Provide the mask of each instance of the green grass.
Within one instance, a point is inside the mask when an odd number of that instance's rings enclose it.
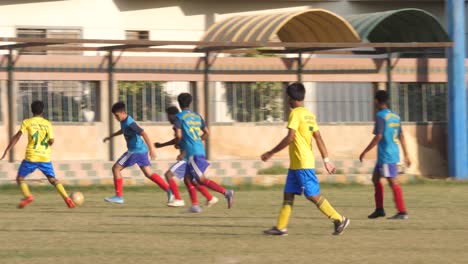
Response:
[[[417,183],[402,185],[410,217],[409,221],[397,221],[384,219],[368,220],[367,215],[373,210],[373,190],[372,186],[350,185],[322,185],[322,192],[337,210],[351,218],[351,225],[341,237],[331,236],[333,225],[312,204],[297,196],[289,227],[289,237],[270,237],[262,235],[262,230],[269,228],[275,224],[282,197],[282,189],[266,190],[243,186],[237,189],[234,208],[228,211],[224,200],[200,214],[185,214],[186,208],[166,208],[165,203],[165,194],[155,188],[147,187],[136,188],[125,187],[126,205],[114,205],[103,203],[102,198],[112,194],[112,187],[69,187],[70,191],[82,191],[86,199],[84,206],[72,210],[68,209],[53,188],[49,186],[31,188],[37,199],[25,209],[19,210],[15,208],[20,198],[17,188],[0,187],[0,263],[136,263],[331,263],[464,263],[468,257],[468,229],[467,225],[468,213],[468,184],[439,181],[425,181]],[[390,191],[386,186],[385,206],[389,215],[395,213]],[[182,195],[188,203],[187,193],[182,189]]]
[[[267,168],[259,169],[257,172],[258,175],[284,175],[288,173],[288,168],[287,168],[282,165],[274,165],[272,166]]]

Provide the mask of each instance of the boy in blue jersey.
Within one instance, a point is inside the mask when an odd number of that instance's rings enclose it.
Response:
[[[150,140],[146,132],[140,127],[139,127],[131,116],[127,114],[124,102],[118,102],[113,105],[111,110],[116,120],[120,122],[121,129],[108,137],[104,138],[103,143],[118,135],[124,135],[127,145],[128,151],[123,154],[112,167],[112,170],[114,178],[115,196],[103,199],[107,202],[122,204],[124,203],[123,192],[123,183],[121,171],[126,168],[137,164],[146,177],[157,184],[162,189],[168,193],[168,200],[173,195],[167,183],[157,174],[152,172],[150,162],[148,158],[148,151],[151,159],[155,159],[156,156]]]
[[[185,152],[184,154],[188,161],[186,181],[191,181],[197,184],[201,184],[224,195],[228,203],[228,208],[232,207],[234,191],[232,190],[227,190],[221,186],[205,177],[204,173],[209,164],[206,160],[206,156],[203,141],[207,139],[209,135],[209,131],[202,117],[198,114],[189,110],[192,100],[192,96],[188,93],[181,93],[178,97],[178,102],[182,112],[178,113],[174,122],[174,126],[176,130],[176,137],[177,141],[183,148]]]
[[[185,204],[181,197],[176,183],[174,178],[178,178],[184,181],[189,192],[192,204],[192,206],[189,210],[189,212],[196,213],[200,213],[201,209],[198,204],[197,195],[195,191],[193,191],[195,188],[206,197],[207,201],[205,206],[210,207],[218,202],[218,198],[211,195],[206,188],[202,185],[194,185],[189,181],[184,180],[186,173],[187,165],[187,161],[184,156],[184,150],[178,145],[176,145],[176,140],[175,136],[172,140],[162,143],[158,143],[158,142],[154,144],[156,148],[160,148],[173,145],[180,150],[181,155],[178,156],[177,162],[173,164],[165,174],[166,179],[169,184],[174,195],[175,199],[169,202],[167,206],[174,207],[184,206]],[[171,106],[166,109],[166,111],[169,122],[173,125],[177,114],[181,111],[175,106]],[[175,128],[173,127],[173,128],[175,132]]]
[[[387,92],[383,90],[378,90],[375,95],[375,103],[378,109],[373,133],[375,136],[359,157],[361,163],[367,152],[378,144],[377,163],[374,170],[372,179],[375,191],[374,195],[376,208],[374,212],[367,217],[373,219],[386,216],[383,205],[384,194],[383,196],[383,186],[380,180],[383,176],[386,178],[393,192],[394,198],[398,213],[389,219],[408,219],[408,215],[406,211],[401,188],[397,181],[398,169],[397,164],[400,160],[399,149],[398,143],[400,143],[403,151],[406,165],[410,166],[411,162],[408,156],[406,144],[403,132],[401,126],[400,117],[388,108],[388,96]]]

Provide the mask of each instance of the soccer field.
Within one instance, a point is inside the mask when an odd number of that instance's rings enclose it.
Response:
[[[332,236],[333,224],[318,211],[313,204],[300,197],[296,201],[289,227],[289,237],[272,237],[263,235],[262,230],[269,228],[275,224],[282,199],[282,190],[277,188],[269,190],[252,190],[245,188],[237,188],[233,210],[227,210],[224,198],[212,208],[208,208],[201,214],[186,214],[186,208],[169,208],[165,206],[166,195],[156,187],[124,188],[126,204],[122,205],[107,204],[101,199],[113,193],[111,188],[100,188],[88,189],[70,186],[69,191],[81,190],[87,199],[83,206],[75,209],[68,209],[52,187],[31,187],[36,200],[23,210],[15,209],[21,196],[19,190],[8,188],[0,189],[0,263],[139,263],[348,263],[468,263],[468,183],[432,182],[403,185],[410,220],[368,220],[367,216],[373,209],[373,186],[345,185],[323,185],[322,191],[337,210],[352,219],[350,225],[341,237]],[[395,212],[390,189],[386,186],[385,205],[389,216]],[[188,196],[183,188],[182,193],[187,203]]]

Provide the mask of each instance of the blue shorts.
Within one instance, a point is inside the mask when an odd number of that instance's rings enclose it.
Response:
[[[172,165],[169,169],[173,175],[181,180],[183,180],[186,174],[187,170],[187,162],[184,160],[180,160],[182,161],[178,161]]]
[[[23,160],[19,168],[18,173],[19,176],[24,178],[37,169],[39,169],[42,173],[48,177],[55,177],[55,175],[53,167],[51,162],[32,162],[25,160]]]
[[[292,193],[300,195],[304,192],[305,196],[311,196],[320,194],[320,188],[318,180],[315,174],[315,169],[303,169],[295,170],[289,169],[284,190],[285,193]]]
[[[189,173],[192,178],[193,179],[200,180],[200,178],[204,173],[210,164],[206,161],[206,157],[203,155],[197,155],[189,157],[188,164],[187,168]]]
[[[123,166],[124,168],[132,166],[136,164],[140,167],[151,166],[151,164],[148,157],[148,152],[138,153],[125,152],[117,161],[117,163]]]
[[[390,178],[394,178],[398,176],[398,167],[396,163],[393,163],[389,164],[376,164],[375,168],[374,169],[374,173],[378,173],[380,176]]]

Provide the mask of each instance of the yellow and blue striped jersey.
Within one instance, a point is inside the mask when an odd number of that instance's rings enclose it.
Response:
[[[28,135],[28,144],[26,148],[25,160],[32,162],[50,162],[50,157],[51,149],[49,145],[49,140],[54,138],[52,127],[49,121],[40,116],[36,116],[31,118],[23,120],[21,125],[20,130],[23,134],[27,131]]]

